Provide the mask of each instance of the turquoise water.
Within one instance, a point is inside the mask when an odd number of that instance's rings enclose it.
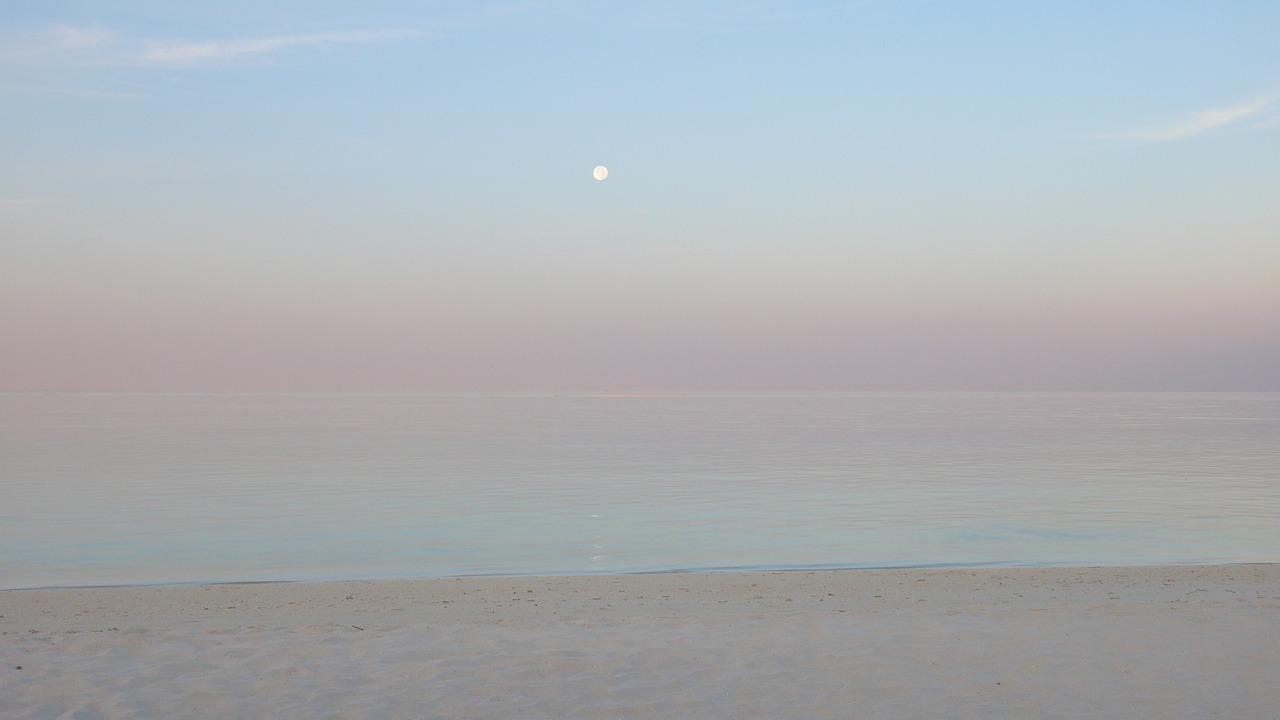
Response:
[[[579,395],[0,395],[0,588],[213,581],[298,580],[768,568],[1232,562],[1280,562],[1280,394],[923,394],[706,394],[634,397]]]

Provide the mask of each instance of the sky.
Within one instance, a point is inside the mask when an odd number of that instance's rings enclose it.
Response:
[[[10,0],[0,6],[0,391],[417,392],[1036,390],[1280,391],[1280,2],[886,0],[851,2],[610,2],[583,0],[427,2],[85,2]]]

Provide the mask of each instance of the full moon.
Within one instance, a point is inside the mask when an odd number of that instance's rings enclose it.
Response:
[[[608,170],[605,166],[601,165],[595,167],[592,172],[594,179],[598,181],[602,181],[606,179],[608,175]]]

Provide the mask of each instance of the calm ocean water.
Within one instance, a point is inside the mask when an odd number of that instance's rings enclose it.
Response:
[[[0,395],[0,588],[254,580],[298,580],[726,569],[1041,564],[1143,564],[1280,561],[1280,394],[700,394],[653,397],[573,395]]]

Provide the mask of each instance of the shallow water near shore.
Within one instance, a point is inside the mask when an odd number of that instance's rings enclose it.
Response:
[[[292,395],[0,394],[0,588],[239,581],[433,577],[479,574],[571,574],[691,570],[976,565],[1114,565],[1280,561],[1280,394],[951,393],[821,394],[756,393],[662,395]]]

